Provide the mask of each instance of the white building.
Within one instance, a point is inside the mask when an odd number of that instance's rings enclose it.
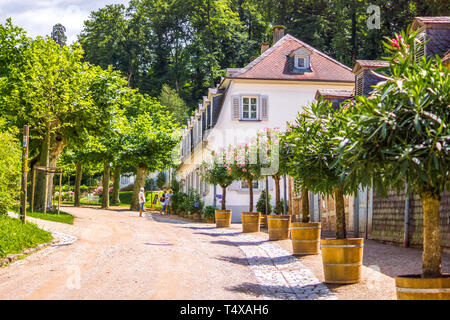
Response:
[[[213,188],[200,180],[196,171],[202,160],[209,158],[211,151],[248,141],[262,128],[278,128],[284,131],[288,122],[293,122],[302,106],[310,104],[315,98],[318,89],[354,90],[354,75],[351,69],[316,49],[288,34],[284,36],[284,28],[274,28],[274,44],[270,49],[266,43],[262,45],[262,54],[243,68],[227,69],[227,74],[216,88],[210,89],[188,124],[184,131],[181,146],[182,162],[178,169],[177,174],[183,185],[185,193],[192,188],[203,194],[206,205],[212,204],[214,200]],[[232,222],[239,222],[241,218],[240,213],[248,210],[249,200],[248,187],[245,182],[236,181],[227,189],[227,209],[232,210]],[[265,185],[264,181],[255,182],[254,205]],[[272,178],[270,178],[269,189],[272,195],[272,203],[275,198]],[[221,194],[221,190],[218,186],[216,194]],[[281,192],[283,198],[283,185],[281,181]]]

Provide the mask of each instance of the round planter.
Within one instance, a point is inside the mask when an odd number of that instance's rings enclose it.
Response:
[[[450,300],[450,274],[443,274],[442,277],[436,278],[421,278],[421,275],[409,275],[399,276],[395,278],[396,283],[397,297],[398,300]]]
[[[267,227],[267,214],[261,214],[260,217],[260,227]]]
[[[243,212],[241,213],[242,221],[242,233],[259,232],[260,230],[260,212]]]
[[[194,213],[193,215],[192,213],[192,218],[195,220],[201,220],[201,215],[198,213]]]
[[[308,223],[296,222],[291,222],[291,235],[293,250],[293,255],[316,255],[320,253],[320,243],[321,227],[321,223],[317,222]]]
[[[232,211],[230,210],[215,210],[215,215],[216,227],[218,228],[229,227],[231,223],[231,219]]]
[[[182,211],[180,211],[179,214],[180,217],[184,217],[184,212]]]
[[[361,266],[362,266],[364,239],[362,238],[351,238],[347,239],[321,239],[321,246],[324,274],[326,283],[332,283],[347,284],[359,282],[361,277]]]
[[[267,215],[267,222],[268,226],[269,240],[273,241],[274,240],[282,240],[289,239],[289,233],[291,216],[289,215]]]
[[[214,223],[214,217],[206,217],[205,219],[207,223]]]

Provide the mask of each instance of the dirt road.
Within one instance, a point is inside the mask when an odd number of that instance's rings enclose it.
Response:
[[[88,208],[77,208],[65,207],[64,211],[75,215],[75,221],[73,226],[47,222],[52,228],[75,236],[79,239],[71,245],[59,247],[50,247],[0,270],[0,299],[255,299],[255,293],[232,290],[244,283],[256,283],[254,275],[247,266],[226,261],[223,257],[245,258],[243,253],[237,246],[218,246],[211,243],[211,237],[193,228],[186,228],[179,224],[157,222],[150,218],[137,217],[137,213],[121,210],[111,211]]]

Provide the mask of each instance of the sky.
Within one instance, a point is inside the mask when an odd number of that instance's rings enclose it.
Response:
[[[7,18],[11,18],[14,25],[16,25],[27,31],[27,35],[34,38],[39,35],[43,36],[51,34],[52,28],[55,24],[60,23],[66,27],[67,44],[70,44],[77,39],[77,36],[81,31],[83,27],[83,22],[88,19],[91,12],[110,4],[128,4],[129,0],[0,0],[0,23],[4,24]]]

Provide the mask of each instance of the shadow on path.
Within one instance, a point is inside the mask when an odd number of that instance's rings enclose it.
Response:
[[[248,246],[255,245],[257,246],[262,244],[266,242],[267,241],[247,241],[249,242],[241,241],[235,241],[219,240],[211,241],[211,243],[215,244],[219,244],[233,246]]]

